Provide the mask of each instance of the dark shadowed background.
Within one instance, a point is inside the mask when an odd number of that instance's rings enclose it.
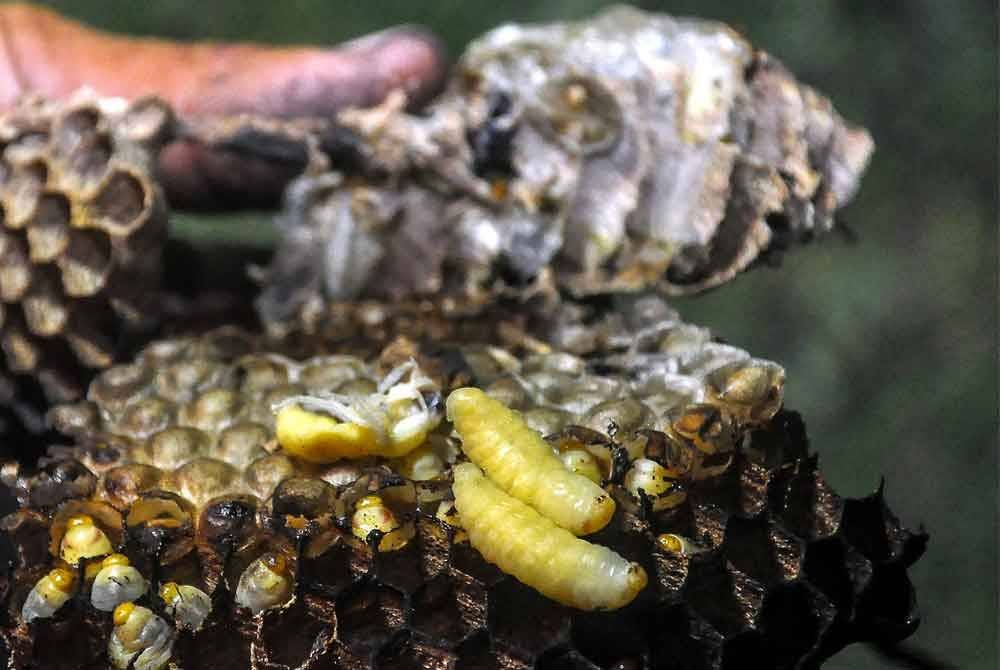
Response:
[[[726,21],[783,61],[803,80],[827,94],[847,118],[870,128],[878,147],[858,197],[842,214],[859,239],[853,246],[835,237],[788,256],[782,269],[754,271],[712,294],[677,302],[684,316],[760,355],[783,363],[788,371],[787,405],[804,413],[827,477],[841,494],[858,496],[871,491],[885,475],[889,502],[908,525],[924,524],[932,536],[928,553],[912,571],[925,619],[913,642],[960,668],[997,668],[997,237],[997,64],[995,3],[984,0],[958,2],[843,0],[731,2],[724,0],[677,0],[637,3],[647,8]],[[439,33],[455,57],[468,40],[501,22],[549,20],[584,16],[605,3],[594,0],[558,0],[518,3],[478,0],[340,3],[318,0],[249,3],[242,0],[136,2],[132,0],[60,0],[43,3],[91,24],[113,30],[186,39],[204,38],[330,44],[397,23],[419,22]],[[267,217],[242,214],[218,219],[178,217],[177,232],[191,239],[231,234],[234,226],[267,242]],[[886,664],[864,647],[855,647],[828,663],[830,668],[877,668]]]

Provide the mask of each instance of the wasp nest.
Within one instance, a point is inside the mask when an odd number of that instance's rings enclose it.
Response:
[[[151,161],[169,123],[169,111],[154,100],[144,100],[132,104],[82,95],[65,104],[29,99],[0,118],[0,341],[9,371],[38,378],[52,400],[77,398],[89,379],[88,370],[105,368],[113,362],[116,348],[125,334],[146,324],[155,314],[155,293],[160,281],[160,252],[166,234],[164,202],[159,188],[150,176]]]
[[[397,341],[365,358],[333,352],[288,358],[290,347],[229,330],[151,343],[132,364],[112,367],[93,380],[85,402],[54,409],[51,419],[74,446],[53,448],[35,471],[3,471],[23,507],[2,522],[17,551],[16,567],[4,593],[4,636],[14,667],[155,669],[229,667],[383,669],[723,668],[812,666],[852,640],[903,637],[917,624],[906,568],[921,552],[923,538],[903,530],[878,495],[862,500],[840,499],[822,480],[797,415],[782,409],[783,370],[676,320],[658,301],[638,300],[619,311],[618,338],[578,343],[583,356],[557,350],[535,353],[486,344]],[[615,513],[601,530],[576,541],[602,545],[647,574],[630,603],[614,610],[585,611],[553,601],[489,563],[474,546],[480,527],[466,527],[453,499],[452,476],[470,448],[444,415],[444,402],[458,386],[479,388],[544,438],[563,468],[605,490]],[[589,332],[614,332],[607,320],[585,324]],[[564,314],[560,333],[571,341],[573,320]],[[509,425],[486,421],[485,428],[501,436]],[[128,575],[127,583],[110,583],[110,573]]]
[[[465,296],[546,285],[577,296],[653,287],[672,293],[689,293],[720,284],[764,255],[832,229],[836,210],[851,198],[873,147],[867,132],[844,123],[824,97],[798,82],[778,63],[724,25],[616,8],[579,23],[501,27],[472,42],[461,59],[447,91],[422,116],[407,115],[398,96],[374,111],[343,111],[337,120],[354,140],[316,144],[349,148],[355,164],[339,171],[308,175],[291,185],[279,224],[285,234],[259,305],[267,321],[284,320],[318,296],[340,299],[446,293]]]

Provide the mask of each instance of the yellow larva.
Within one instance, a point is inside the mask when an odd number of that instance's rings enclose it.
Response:
[[[530,506],[559,526],[577,535],[584,535],[598,531],[609,522],[615,511],[615,503],[599,485],[585,476],[570,472],[541,436],[530,428],[517,413],[475,388],[461,388],[451,393],[447,400],[447,414],[461,437],[463,450],[473,462],[482,468],[491,480],[507,493]]]
[[[453,487],[456,506],[472,546],[488,561],[549,598],[568,606],[583,610],[608,610],[621,608],[631,602],[647,584],[647,574],[639,564],[630,562],[609,548],[578,538],[497,487],[473,464],[466,463],[455,466]]]
[[[339,460],[375,456],[394,458],[404,456],[424,443],[429,432],[437,426],[441,418],[435,403],[428,403],[425,392],[437,398],[437,389],[432,380],[422,373],[414,361],[395,367],[385,376],[375,393],[361,398],[331,394],[312,396],[296,396],[283,400],[274,407],[277,440],[285,451],[302,460],[319,464],[328,464]]]

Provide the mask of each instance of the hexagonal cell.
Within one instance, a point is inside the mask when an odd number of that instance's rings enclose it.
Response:
[[[332,485],[318,478],[306,476],[299,476],[286,479],[277,486],[271,500],[271,506],[273,514],[278,517],[286,516],[299,517],[311,520],[333,514],[335,510],[337,491]]]
[[[5,212],[4,225],[11,229],[22,229],[29,225],[39,197],[44,188],[48,178],[48,167],[42,159],[35,159],[28,162],[14,166],[11,176],[4,189],[4,204]]]
[[[142,455],[147,459],[149,463],[165,471],[172,471],[205,453],[211,443],[210,438],[204,433],[194,428],[173,426],[153,435],[145,446]]]
[[[227,427],[220,435],[218,441],[211,451],[211,455],[232,465],[242,470],[254,461],[267,455],[264,445],[271,439],[271,435],[267,428],[259,423],[247,422],[240,422]]]
[[[859,552],[846,544],[838,537],[833,537],[808,544],[803,566],[805,577],[811,585],[820,590],[828,599],[845,612],[849,612],[861,589],[866,586],[872,576],[872,566]]]
[[[110,469],[103,474],[101,481],[101,494],[107,501],[118,509],[123,510],[134,502],[141,493],[158,488],[163,472],[152,466],[133,463]]]
[[[54,267],[48,266],[35,266],[31,286],[22,299],[22,306],[26,324],[33,334],[43,337],[51,337],[64,332],[70,319],[70,308],[60,290],[58,277]]]
[[[422,563],[423,547],[417,542],[411,541],[401,549],[393,551],[378,551],[373,554],[373,571],[379,580],[398,589],[404,593],[411,594],[421,587],[424,582],[424,575],[422,571]]]
[[[458,662],[456,667],[462,670],[528,670],[533,667],[533,663],[529,660],[522,659],[502,645],[493,645],[487,631],[480,631],[469,636],[456,650]]]
[[[723,558],[715,555],[695,555],[690,562],[687,595],[687,603],[698,616],[706,621],[721,634],[728,636],[752,627],[758,612],[763,594],[763,588],[737,571],[728,569]]]
[[[223,429],[241,417],[242,404],[240,395],[233,391],[226,389],[211,389],[198,394],[193,400],[182,408],[178,415],[179,424],[193,427],[208,432],[215,432]]]
[[[493,639],[534,658],[549,649],[566,645],[570,640],[570,626],[574,611],[546,598],[537,592],[512,578],[508,578],[489,589],[489,626]]]
[[[170,426],[174,422],[176,412],[174,404],[156,396],[151,396],[135,400],[129,404],[114,425],[114,430],[124,433],[130,437],[143,439]]]
[[[272,407],[283,400],[306,392],[303,386],[296,384],[284,384],[275,387],[259,395],[255,401],[247,409],[247,419],[261,424],[273,431],[274,427],[275,416]]]
[[[406,621],[406,609],[404,596],[392,588],[369,582],[363,582],[347,590],[337,601],[337,611],[339,619],[338,637],[355,652],[373,651],[387,642]]]
[[[199,507],[215,497],[239,493],[242,489],[241,473],[234,467],[222,461],[206,457],[201,457],[191,460],[178,468],[173,474],[164,480],[163,486],[169,490],[174,490],[197,507]]]
[[[579,612],[572,619],[571,648],[594,665],[601,667],[614,667],[628,659],[640,659],[648,654],[648,608],[632,606],[621,610],[610,612]]]
[[[233,667],[233,659],[238,659],[249,666],[251,643],[256,634],[254,622],[244,621],[228,607],[215,606],[205,626],[197,636],[181,635],[175,646],[175,658],[179,660],[185,670],[216,670]]]
[[[247,546],[253,542],[258,533],[257,516],[258,500],[251,496],[242,495],[217,498],[202,507],[197,526],[197,538],[200,545],[216,549],[228,547],[234,549]]]
[[[114,152],[110,136],[104,132],[94,132],[88,136],[82,137],[82,141],[64,155],[64,163],[67,172],[63,176],[71,179],[78,184],[78,188],[85,188],[90,185],[97,184],[106,174]]]
[[[457,575],[447,576],[442,575],[424,585],[412,598],[413,616],[412,627],[427,639],[444,648],[451,649],[474,630],[485,626],[487,617],[487,596],[484,588],[471,580],[461,578]]]
[[[0,236],[0,297],[4,302],[13,303],[21,299],[30,286],[32,277],[32,266],[30,262],[27,244],[23,236],[18,233],[10,233],[2,232]]]
[[[299,376],[300,382],[311,391],[331,391],[346,382],[368,375],[367,366],[358,358],[351,356],[330,356],[317,359],[311,362],[302,369]]]
[[[728,523],[722,550],[734,567],[761,583],[768,585],[797,578],[801,571],[801,563],[804,551],[801,543],[774,523],[766,513],[751,518],[735,517]]]
[[[154,341],[145,347],[138,356],[137,362],[153,369],[158,369],[178,360],[187,353],[191,345],[191,339],[182,337],[172,337]]]
[[[191,551],[193,544],[193,510],[187,501],[173,494],[162,491],[141,492],[130,506],[125,517],[126,536],[132,545],[137,547],[149,557],[161,565],[174,563]]]
[[[53,124],[51,144],[56,152],[65,156],[70,154],[80,146],[88,144],[99,132],[102,121],[102,116],[99,110],[91,105],[82,105],[65,113]]]
[[[76,304],[63,337],[80,363],[90,368],[101,369],[110,366],[114,361],[116,350],[115,343],[110,333],[113,332],[107,324],[105,305],[91,302]]]
[[[253,352],[256,346],[253,336],[239,328],[231,326],[223,326],[203,334],[191,343],[189,355],[199,357],[211,358],[229,363],[236,359]]]
[[[116,132],[120,132],[132,142],[149,145],[156,145],[163,141],[170,132],[174,121],[173,109],[163,101],[158,98],[150,96],[137,99],[130,104],[126,112],[117,122]]]
[[[790,531],[806,539],[817,539],[828,537],[836,532],[841,526],[844,501],[832,491],[817,469],[817,459],[815,455],[808,458],[798,460],[793,467],[781,470],[770,486],[769,496],[774,513],[778,515]]]
[[[379,670],[458,670],[457,657],[449,652],[415,640],[409,636],[404,634],[399,637],[380,651],[376,657],[376,663]]]
[[[314,667],[330,650],[336,630],[337,621],[333,602],[311,595],[298,598],[290,607],[265,611],[261,619],[257,634],[257,650],[268,667],[293,668]]]
[[[27,239],[31,260],[36,263],[51,262],[61,255],[69,245],[69,225],[71,214],[70,202],[62,193],[47,191],[40,195],[30,224],[27,231]]]
[[[815,647],[825,629],[833,620],[836,611],[825,598],[800,581],[791,584],[780,586],[768,592],[761,611],[758,628],[764,636],[775,667],[795,667],[808,651]]]
[[[56,263],[62,274],[62,282],[66,294],[73,297],[85,297],[95,295],[105,287],[111,270],[111,241],[104,232],[92,228],[82,229],[71,228],[69,232],[69,241],[64,253],[57,259]]]
[[[250,492],[262,499],[269,498],[278,484],[285,479],[296,475],[298,471],[293,461],[281,453],[275,453],[258,459],[249,465],[244,472],[244,480]]]
[[[16,373],[31,373],[37,369],[42,357],[41,349],[29,334],[20,310],[9,310],[5,320],[5,325],[2,335],[2,346],[9,368]]]
[[[304,554],[299,563],[299,580],[309,590],[332,597],[344,592],[367,575],[368,560],[364,553],[355,549],[349,542],[340,540],[333,543],[318,555]]]
[[[157,394],[166,399],[178,403],[184,403],[190,401],[197,392],[215,385],[219,382],[225,373],[223,366],[216,361],[209,359],[196,357],[182,359],[157,369],[154,373],[154,383]]]
[[[31,479],[30,490],[27,503],[37,509],[46,509],[54,507],[68,499],[89,497],[96,487],[96,476],[78,460],[70,458],[53,461],[43,465],[40,471]]]
[[[289,378],[289,372],[285,363],[273,356],[261,355],[249,355],[240,359],[236,364],[235,371],[238,386],[243,393],[248,394],[269,390],[277,386],[287,383]]]
[[[654,612],[649,623],[651,632],[650,667],[655,670],[674,670],[679,667],[688,670],[717,670],[721,657],[722,635],[695,614],[683,603],[675,606],[660,608]]]
[[[104,179],[97,193],[87,205],[93,215],[92,224],[99,226],[110,235],[123,237],[128,235],[145,222],[144,214],[151,210],[153,195],[145,177],[124,168],[113,169]]]
[[[97,375],[88,390],[87,398],[109,411],[117,414],[149,393],[152,380],[151,372],[144,366],[137,364],[129,364],[111,367]]]

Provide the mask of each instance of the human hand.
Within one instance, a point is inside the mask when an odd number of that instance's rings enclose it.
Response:
[[[185,43],[111,35],[70,21],[49,10],[25,4],[0,5],[0,109],[10,107],[25,93],[38,93],[57,100],[86,85],[102,95],[131,99],[154,94],[169,103],[181,116],[190,118],[248,113],[284,118],[330,116],[343,107],[376,105],[392,90],[403,89],[413,105],[426,100],[440,88],[445,69],[443,53],[437,41],[427,33],[411,28],[389,30],[343,44],[337,48],[305,47],[269,47],[251,44]],[[172,206],[201,209],[222,207],[273,205],[295,170],[289,166],[209,147],[189,139],[170,142],[159,155],[161,178]]]

